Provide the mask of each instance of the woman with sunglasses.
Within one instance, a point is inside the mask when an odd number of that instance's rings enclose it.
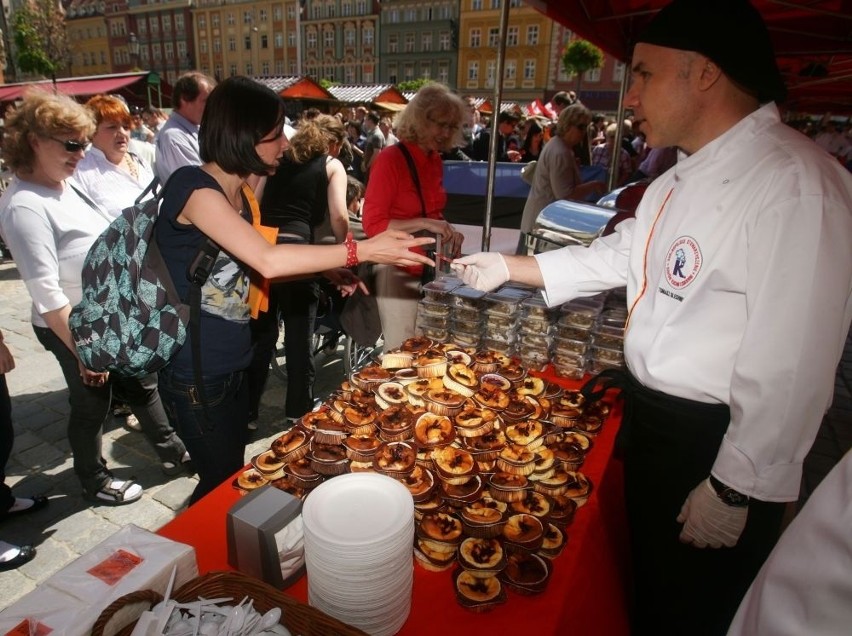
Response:
[[[443,184],[443,166],[441,154],[463,144],[462,123],[470,117],[467,104],[442,84],[430,83],[421,88],[395,120],[399,143],[382,150],[371,169],[363,209],[363,229],[368,236],[390,229],[439,235],[446,247],[441,251],[452,257],[459,255],[463,238],[442,216],[447,197]],[[404,268],[381,266],[376,269],[376,296],[382,325],[385,351],[398,347],[406,339],[414,335],[422,267]]]
[[[132,205],[139,196],[152,181],[154,176],[152,166],[130,148],[132,120],[127,105],[119,98],[109,95],[97,95],[86,102],[86,106],[95,118],[96,129],[92,139],[92,146],[78,165],[75,178],[88,196],[113,216],[117,216],[121,210]]]
[[[210,238],[221,250],[202,289],[200,340],[202,359],[202,387],[196,383],[192,355],[192,335],[159,377],[160,394],[173,425],[190,452],[200,480],[189,502],[193,503],[243,467],[249,413],[248,388],[244,375],[252,354],[248,299],[250,270],[268,279],[294,278],[321,272],[349,294],[361,283],[346,269],[363,261],[409,265],[433,263],[410,249],[433,241],[423,238],[417,239],[404,232],[389,232],[358,243],[349,237],[340,245],[270,244],[250,225],[243,195],[247,178],[273,174],[281,159],[287,142],[283,132],[285,117],[283,101],[274,91],[248,78],[234,76],[217,85],[208,98],[200,126],[199,143],[202,166],[187,166],[175,171],[164,188],[159,220],[155,228],[158,245],[179,293],[185,298],[188,288],[187,271],[200,246]]]
[[[58,360],[69,390],[70,414],[68,424],[68,438],[73,456],[74,470],[82,485],[84,497],[99,504],[118,505],[139,500],[143,488],[131,479],[117,479],[108,469],[102,457],[101,438],[103,425],[110,412],[112,381],[108,374],[89,371],[79,361],[68,324],[71,307],[81,299],[81,273],[84,260],[92,243],[111,222],[110,215],[86,197],[71,179],[96,127],[90,112],[67,96],[34,90],[6,114],[2,153],[6,165],[15,173],[12,183],[0,199],[0,232],[14,251],[17,266],[33,301],[31,319],[37,338]],[[125,397],[142,420],[149,412],[149,393],[136,381],[123,385]],[[180,462],[177,448],[172,456],[165,451],[164,459]]]
[[[582,201],[591,195],[602,196],[606,191],[606,184],[599,181],[582,183],[574,148],[583,141],[591,118],[591,112],[582,104],[574,104],[567,107],[560,112],[555,128],[554,136],[545,144],[537,163],[528,197],[524,209],[520,226],[521,236],[518,249],[518,253],[526,253],[524,236],[532,230],[536,219],[543,208],[557,200],[570,199]]]

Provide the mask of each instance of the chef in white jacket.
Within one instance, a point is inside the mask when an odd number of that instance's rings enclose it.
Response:
[[[852,176],[811,141],[782,122],[775,102],[786,96],[763,19],[747,0],[676,0],[660,11],[637,41],[632,61],[633,81],[626,100],[652,147],[678,146],[680,161],[650,185],[633,219],[622,222],[615,233],[586,247],[571,247],[530,257],[482,253],[457,259],[454,265],[469,285],[490,290],[511,279],[541,286],[550,305],[626,284],[629,315],[624,344],[632,416],[625,454],[625,485],[635,580],[634,634],[724,634],[743,595],[777,539],[784,502],[797,500],[803,460],[832,397],[834,376],[852,316]]]

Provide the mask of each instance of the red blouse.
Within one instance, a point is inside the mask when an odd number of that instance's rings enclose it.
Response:
[[[397,144],[383,149],[372,166],[365,195],[362,217],[363,228],[367,236],[373,236],[387,229],[390,219],[407,219],[420,217],[422,206],[406,160]],[[447,196],[442,184],[443,174],[443,164],[439,153],[433,151],[428,155],[416,144],[399,141],[409,150],[416,168],[426,208],[426,213],[429,218],[442,219],[442,213],[446,204]]]

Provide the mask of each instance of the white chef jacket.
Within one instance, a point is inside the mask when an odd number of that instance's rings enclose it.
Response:
[[[805,506],[782,535],[744,598],[728,632],[728,636],[799,636],[803,635],[846,636],[852,631],[852,529],[852,451],[850,451],[814,491]]]
[[[692,155],[684,158],[650,185],[637,210],[636,219],[621,223],[617,232],[594,242],[589,248],[573,247],[537,255],[548,303],[554,305],[572,298],[627,284],[628,309],[633,306],[625,336],[625,360],[632,373],[648,388],[696,401],[730,405],[731,420],[711,473],[739,491],[765,501],[789,501],[798,496],[802,462],[833,394],[833,379],[852,316],[852,176],[807,138],[781,122],[775,104],[767,104]]]

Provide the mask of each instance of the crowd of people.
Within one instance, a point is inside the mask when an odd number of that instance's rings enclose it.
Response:
[[[803,586],[772,590],[773,571],[792,572],[788,554],[808,540],[807,523],[821,524],[851,472],[845,463],[779,547],[784,503],[797,498],[803,460],[831,398],[835,368],[852,319],[852,178],[842,165],[852,161],[851,138],[828,119],[804,135],[782,122],[776,105],[786,94],[763,20],[746,0],[699,3],[675,0],[654,17],[636,43],[626,103],[634,115],[620,123],[592,113],[570,92],[552,98],[554,118],[501,111],[488,125],[472,102],[438,83],[424,85],[394,119],[360,106],[329,115],[310,109],[291,122],[277,93],[245,77],[217,81],[194,71],[175,83],[172,113],[129,108],[118,96],[98,95],[82,105],[62,95],[33,91],[6,114],[2,157],[15,177],[0,201],[0,227],[31,297],[35,336],[59,361],[69,392],[68,438],[83,496],[97,505],[123,505],[141,498],[140,484],[114,476],[101,456],[101,433],[114,397],[128,403],[169,476],[193,469],[200,477],[189,503],[194,503],[244,465],[244,447],[257,414],[280,324],[285,328],[288,377],[285,414],[294,420],[314,407],[311,340],[321,278],[345,295],[375,293],[386,351],[414,335],[420,286],[441,259],[448,260],[467,284],[487,292],[510,280],[540,287],[549,306],[626,285],[629,309],[624,349],[627,369],[611,378],[631,404],[625,422],[625,484],[634,578],[634,633],[718,634],[771,632],[766,598],[795,598]],[[111,221],[145,192],[155,176],[163,188],[156,240],[180,294],[188,292],[186,272],[200,245],[210,240],[220,249],[202,291],[202,384],[189,342],[161,372],[138,380],[86,369],[80,362],[66,321],[80,294],[80,271],[89,246]],[[497,161],[535,163],[520,230],[527,233],[544,206],[561,199],[593,200],[607,192],[607,179],[582,180],[581,166],[618,167],[617,186],[639,178],[652,180],[634,216],[587,248],[567,248],[534,256],[481,253],[462,256],[463,237],[444,217],[443,159],[488,160],[494,151]],[[31,513],[48,504],[44,496],[15,497],[5,485],[0,490],[0,517]],[[8,390],[0,392],[0,478],[13,444]],[[33,547],[0,544],[0,569],[10,569],[34,557]],[[253,312],[248,293],[257,280],[272,280],[266,313]],[[0,334],[0,390],[15,363]],[[352,272],[361,261],[376,264],[372,290]],[[366,240],[352,237],[350,218],[362,222]],[[252,212],[269,231],[261,235],[252,225]],[[780,610],[799,620],[793,600]],[[828,532],[840,553],[845,539]]]

